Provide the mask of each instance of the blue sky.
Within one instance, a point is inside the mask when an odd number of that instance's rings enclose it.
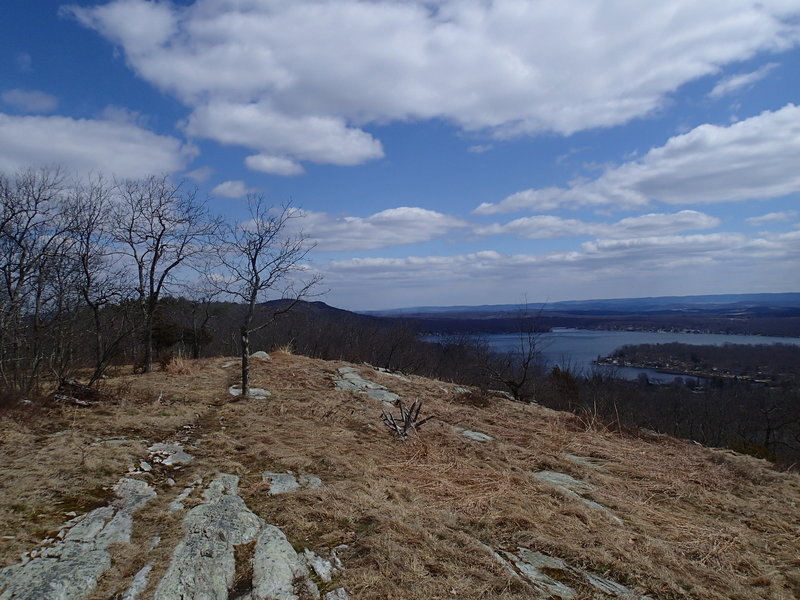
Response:
[[[261,193],[277,205],[291,200],[305,215],[296,221],[314,243],[313,268],[324,274],[325,302],[352,309],[689,294],[800,291],[800,0],[697,2],[450,0],[203,0],[175,2],[124,1],[63,3],[39,0],[6,5],[0,42],[0,170],[7,173],[37,164],[60,164],[77,173],[101,172],[120,178],[165,173],[199,187],[214,211],[243,219],[246,193]]]

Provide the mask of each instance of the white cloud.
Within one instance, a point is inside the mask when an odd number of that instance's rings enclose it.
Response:
[[[55,96],[36,90],[32,90],[11,89],[3,92],[0,96],[3,102],[13,107],[29,113],[48,113],[54,111],[58,105],[58,100]]]
[[[727,126],[702,125],[684,134],[670,138],[664,146],[653,148],[640,159],[607,169],[595,180],[578,182],[567,188],[553,187],[527,190],[513,194],[497,204],[483,203],[474,212],[478,214],[490,214],[526,210],[541,212],[563,207],[595,206],[620,209],[641,208],[655,201],[671,204],[705,203],[774,198],[800,191],[800,174],[796,157],[800,155],[800,107],[790,104],[777,111],[766,111],[759,115]]]
[[[288,176],[293,176],[303,174],[304,170],[300,164],[288,158],[263,154],[248,156],[245,160],[245,164],[251,169],[277,175]]]
[[[792,221],[798,217],[798,211],[792,210],[786,211],[772,212],[756,217],[752,217],[745,219],[745,222],[753,226],[762,226],[768,224],[775,223],[788,222]]]
[[[451,231],[467,225],[463,220],[434,211],[417,207],[399,207],[382,211],[366,217],[335,217],[325,213],[308,211],[297,211],[304,218],[293,221],[293,226],[301,228],[309,240],[317,244],[317,251],[341,251],[368,250],[400,245],[428,242],[441,237]]]
[[[285,115],[264,104],[254,103],[243,104],[220,101],[207,104],[195,110],[185,128],[190,135],[212,138],[224,144],[235,144],[257,149],[268,155],[290,155],[302,160],[346,166],[356,165],[383,156],[382,144],[360,129],[348,127],[343,119],[313,116],[293,117]]]
[[[139,177],[160,173],[171,173],[182,169],[194,156],[197,150],[175,138],[156,134],[132,124],[98,120],[78,119],[56,116],[11,116],[0,113],[0,170],[13,171],[31,166],[59,164],[77,173],[99,172],[124,177]]]
[[[241,198],[255,191],[255,190],[246,187],[243,181],[237,180],[228,180],[214,187],[211,192],[212,194],[229,198]]]
[[[329,301],[357,308],[368,308],[430,304],[463,304],[465,297],[472,303],[518,302],[520,294],[527,293],[532,302],[585,297],[589,289],[593,297],[633,297],[643,295],[675,295],[751,291],[787,291],[800,287],[800,272],[795,267],[800,261],[800,231],[762,238],[733,233],[651,236],[587,242],[574,251],[510,255],[489,251],[450,256],[414,256],[402,258],[357,258],[332,262],[321,267],[326,282],[334,291]]]
[[[765,77],[778,66],[777,63],[768,63],[756,70],[751,72],[734,75],[723,79],[719,81],[708,95],[712,98],[716,99],[733,93],[741,89],[751,86],[758,81]]]
[[[707,229],[719,226],[720,222],[718,218],[693,210],[685,210],[670,214],[652,213],[623,219],[614,223],[589,222],[546,215],[519,218],[505,224],[496,224],[476,227],[475,232],[480,235],[508,234],[527,239],[549,239],[584,236],[615,238],[645,235],[664,235],[673,234],[688,230]]]
[[[554,132],[566,134],[589,128],[616,126],[659,109],[667,96],[687,82],[718,72],[722,66],[766,52],[785,51],[798,43],[798,4],[781,0],[729,0],[723,3],[704,3],[693,0],[632,3],[628,0],[557,2],[454,0],[425,1],[353,0],[276,2],[272,0],[199,0],[189,6],[141,0],[116,0],[98,7],[73,7],[68,10],[81,22],[123,48],[128,63],[144,79],[175,95],[194,110],[188,124],[190,133],[292,159],[349,166],[383,156],[380,144],[363,127],[395,121],[446,120],[465,130],[483,130],[499,137]],[[242,122],[252,122],[259,135],[241,128]]]
[[[204,167],[200,167],[187,172],[184,175],[185,177],[194,181],[198,183],[202,183],[208,180],[211,175],[213,174],[214,170],[211,166],[205,166]]]

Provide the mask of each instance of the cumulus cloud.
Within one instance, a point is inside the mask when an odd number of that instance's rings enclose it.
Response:
[[[249,169],[277,175],[288,176],[293,176],[303,174],[304,170],[300,164],[290,159],[283,157],[261,154],[248,156],[245,160],[245,163]]]
[[[194,148],[173,137],[159,135],[130,123],[83,119],[75,119],[57,116],[12,116],[0,113],[0,170],[13,171],[31,166],[59,164],[77,173],[101,172],[123,177],[141,177],[154,173],[173,172],[183,169],[196,153]]]
[[[553,187],[527,190],[516,193],[497,203],[482,203],[474,212],[478,214],[491,214],[525,210],[542,212],[564,207],[594,206],[615,209],[628,209],[645,207],[653,201],[671,204],[708,203],[782,197],[800,190],[800,171],[795,157],[800,156],[800,107],[790,104],[776,111],[766,111],[757,116],[726,126],[706,124],[669,139],[665,145],[652,149],[639,159],[606,169],[596,180],[578,182],[567,188]]]
[[[368,250],[408,244],[427,242],[438,238],[455,229],[466,227],[466,223],[460,219],[427,209],[416,207],[399,207],[381,211],[367,217],[335,217],[326,213],[309,211],[298,211],[298,216],[304,217],[293,222],[294,226],[301,227],[308,239],[317,245],[316,249],[323,251],[341,251]]]
[[[683,231],[714,228],[720,225],[720,220],[704,213],[692,210],[683,210],[673,214],[653,213],[623,219],[614,223],[590,222],[547,215],[543,215],[519,218],[507,223],[476,227],[475,232],[480,235],[508,234],[527,239],[549,239],[586,236],[612,238],[629,237],[633,235],[662,235],[678,233]]]
[[[745,222],[753,226],[761,226],[774,223],[788,222],[798,218],[798,211],[792,210],[787,211],[772,212],[760,216],[747,218]]]
[[[332,262],[321,267],[327,281],[340,295],[330,300],[349,306],[367,308],[429,304],[461,304],[466,296],[473,303],[516,302],[525,291],[536,301],[551,299],[584,297],[588,288],[595,297],[621,297],[642,295],[641,282],[646,281],[648,294],[660,295],[729,292],[741,289],[741,282],[747,282],[748,289],[762,291],[796,289],[800,283],[800,272],[796,269],[800,256],[800,230],[789,233],[752,238],[739,233],[720,233],[685,235],[658,235],[586,242],[574,251],[512,255],[489,251],[449,256],[416,256],[400,258],[357,258]],[[391,286],[381,286],[382,281],[391,282]]]
[[[437,2],[382,0],[297,0],[293,2],[199,0],[188,6],[141,0],[114,0],[99,7],[70,7],[70,14],[123,49],[128,63],[141,77],[177,97],[193,110],[187,129],[193,134],[247,147],[270,156],[340,165],[357,164],[383,156],[381,146],[364,128],[370,124],[441,119],[467,130],[480,130],[501,137],[552,132],[567,134],[589,128],[619,125],[661,107],[666,96],[689,81],[718,72],[722,66],[770,51],[783,51],[799,43],[798,6],[781,0],[730,0],[720,5],[684,0],[659,3],[612,0],[601,4],[588,0],[569,3],[460,0],[442,0]],[[253,121],[255,132],[241,129],[241,120]]]
[[[716,99],[736,92],[737,91],[751,86],[758,81],[764,78],[779,65],[776,63],[768,63],[756,70],[751,72],[734,75],[724,78],[718,82],[709,94],[709,97]]]
[[[54,111],[58,105],[58,100],[55,96],[36,90],[32,90],[11,89],[3,92],[0,97],[4,103],[22,111],[30,113],[48,113]]]
[[[202,183],[208,180],[211,175],[213,174],[214,170],[211,166],[205,166],[204,167],[200,167],[187,172],[184,175],[185,177],[194,181],[198,183]]]
[[[228,198],[241,198],[256,190],[246,187],[243,181],[237,180],[230,180],[219,184],[212,189],[212,195],[222,196]]]

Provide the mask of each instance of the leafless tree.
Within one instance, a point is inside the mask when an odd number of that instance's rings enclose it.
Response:
[[[77,181],[71,191],[67,209],[70,213],[71,235],[73,242],[72,254],[77,270],[76,285],[82,301],[91,313],[92,321],[93,353],[94,370],[89,381],[90,385],[100,378],[111,360],[120,349],[121,344],[134,332],[131,320],[124,309],[131,285],[130,279],[115,246],[115,240],[111,232],[114,224],[109,217],[113,206],[111,185],[101,177],[97,176],[85,182]]]
[[[208,252],[208,246],[219,230],[220,222],[210,216],[204,203],[197,200],[195,190],[186,190],[181,183],[173,183],[165,176],[152,176],[144,179],[123,181],[117,188],[118,197],[112,216],[114,223],[114,237],[131,263],[135,274],[135,293],[141,312],[144,343],[143,372],[152,370],[153,356],[153,325],[159,299],[169,286],[174,283],[179,269]]]
[[[31,390],[45,359],[43,341],[46,321],[55,319],[66,305],[68,291],[64,286],[68,278],[63,269],[64,254],[71,240],[66,234],[69,228],[62,207],[65,177],[59,168],[43,168],[23,170],[12,177],[0,176],[0,378],[5,389],[25,393]]]
[[[312,248],[302,233],[292,233],[289,226],[291,221],[300,217],[300,213],[288,204],[277,208],[268,205],[262,195],[250,195],[247,200],[250,220],[229,226],[218,246],[219,269],[208,271],[208,280],[224,294],[244,304],[245,310],[240,324],[242,396],[247,397],[250,389],[249,374],[250,335],[272,324],[280,315],[288,312],[302,299],[308,297],[321,278],[307,269],[306,257]],[[256,304],[277,298],[283,302],[273,303],[270,308],[256,312]]]
[[[530,312],[527,302],[519,314],[519,323],[515,346],[505,353],[494,360],[487,363],[485,370],[490,380],[506,388],[517,402],[524,402],[534,400],[531,389],[542,361],[542,344],[541,333],[537,326],[543,307],[535,315]]]

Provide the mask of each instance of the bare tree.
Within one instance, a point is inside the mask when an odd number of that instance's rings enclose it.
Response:
[[[64,255],[71,241],[66,234],[69,228],[62,206],[64,189],[64,175],[58,167],[22,170],[13,177],[0,176],[0,379],[7,390],[28,393],[34,385],[45,358],[44,347],[45,325],[60,316],[67,303],[69,291],[66,287],[68,278],[63,269]]]
[[[278,316],[291,310],[300,300],[309,296],[322,277],[307,271],[306,258],[313,246],[308,244],[302,233],[292,233],[289,229],[290,221],[300,217],[300,213],[288,205],[276,208],[268,205],[262,195],[250,195],[247,200],[250,220],[229,226],[218,246],[219,270],[208,272],[208,278],[222,293],[244,303],[245,309],[240,325],[242,396],[247,398],[250,389],[249,376],[250,335],[272,324]],[[260,311],[256,323],[256,304],[272,298],[284,301],[272,304],[271,308]]]
[[[218,220],[210,217],[205,204],[196,200],[196,190],[184,190],[182,183],[173,183],[165,176],[152,176],[145,179],[125,181],[118,185],[118,200],[113,213],[115,239],[121,245],[123,254],[128,257],[136,274],[135,291],[143,322],[144,354],[142,362],[143,372],[152,370],[153,354],[153,325],[159,299],[170,284],[174,283],[179,268],[208,252],[208,245],[218,232],[220,224]]]
[[[541,333],[537,326],[543,307],[535,315],[531,315],[527,303],[519,315],[519,326],[514,346],[505,353],[486,365],[485,370],[490,380],[505,387],[517,402],[533,401],[534,397],[531,389],[542,360],[542,347]]]
[[[120,349],[122,342],[132,334],[133,326],[124,308],[130,289],[130,279],[115,246],[115,239],[111,232],[114,225],[109,218],[112,206],[112,188],[100,175],[85,182],[77,182],[72,189],[67,209],[70,213],[71,233],[73,240],[72,255],[77,267],[76,286],[82,300],[91,313],[92,320],[93,354],[94,370],[89,381],[90,385],[101,377],[110,361]]]

